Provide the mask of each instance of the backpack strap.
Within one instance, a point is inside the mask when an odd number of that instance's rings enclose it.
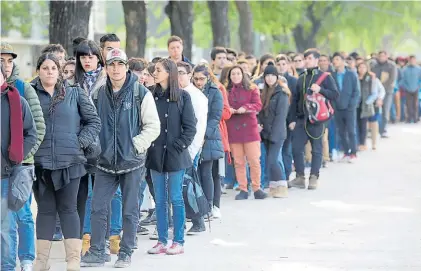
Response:
[[[24,94],[25,86],[24,81],[20,79],[16,79],[16,81],[15,85],[18,90],[21,97],[25,97],[24,96],[25,92]]]
[[[320,86],[325,79],[326,79],[328,75],[329,75],[331,74],[327,72],[323,72],[320,77],[319,77],[315,83],[316,85]]]

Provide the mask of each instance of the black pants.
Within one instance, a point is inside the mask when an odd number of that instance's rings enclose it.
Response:
[[[203,191],[209,203],[209,207],[213,205],[214,193],[214,181],[212,172],[213,160],[209,160],[211,161],[201,161],[199,165],[199,169],[200,179]]]
[[[33,189],[38,206],[38,211],[36,221],[36,235],[38,240],[47,240],[52,241],[55,230],[56,222],[56,214],[58,213],[61,222],[62,230],[65,239],[80,239],[80,222],[77,210],[77,197],[79,188],[80,178],[75,179],[71,179],[70,183],[59,190],[55,191],[51,176],[51,172],[43,174],[43,178],[38,177],[36,183],[36,188]]]
[[[135,244],[135,240],[139,216],[139,202],[138,197],[142,173],[141,171],[146,169],[142,168],[125,174],[117,175],[111,174],[98,170],[96,174],[96,182],[93,191],[92,205],[91,226],[92,230],[91,241],[91,250],[96,253],[105,254],[105,242],[107,223],[108,208],[115,193],[120,185],[122,194],[123,215],[123,234],[120,246],[120,251],[132,256],[133,249]]]
[[[368,117],[366,118],[361,118],[361,110],[360,107],[357,111],[357,117],[358,137],[359,145],[365,145],[366,141],[367,133],[367,129]]]
[[[219,162],[218,160],[214,160],[212,168],[212,174],[214,186],[213,205],[219,208],[220,208],[221,188],[221,178],[219,174]]]
[[[282,148],[282,155],[285,171],[286,178],[288,181],[292,171],[292,164],[293,160],[292,153],[292,137],[293,131],[290,130],[288,126],[287,128],[287,137],[284,142]]]
[[[309,123],[305,124],[305,120],[299,119],[296,123],[295,129],[293,131],[292,142],[292,146],[294,162],[297,176],[304,176],[305,165],[304,160],[304,154],[305,146],[309,140],[312,147],[312,153],[311,170],[309,174],[319,176],[319,172],[322,164],[322,152],[323,148],[322,144],[322,140],[325,129],[325,124],[311,124]]]
[[[153,199],[155,203],[155,196],[153,184],[150,174],[150,170],[148,168],[145,175],[145,177],[148,187],[149,191],[153,198]]]
[[[268,140],[263,140],[264,145],[266,150],[265,165],[265,176],[267,176],[267,178],[268,182],[275,181],[280,181],[283,179],[282,176],[282,169],[280,164],[278,161],[279,154],[281,150],[284,141],[280,139],[280,142],[274,143],[269,142]]]
[[[354,155],[357,153],[356,132],[356,110],[337,110],[335,114],[335,121],[338,129],[342,144],[344,152],[347,156],[349,154]]]
[[[419,94],[418,90],[414,92],[405,92],[406,96],[407,116],[407,122],[418,122],[419,120],[418,112],[419,110],[418,106],[419,100],[418,98]]]

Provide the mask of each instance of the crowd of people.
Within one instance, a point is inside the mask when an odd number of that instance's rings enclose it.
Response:
[[[185,234],[196,235],[206,231],[205,220],[221,219],[221,196],[228,189],[238,190],[234,200],[246,200],[252,195],[257,199],[288,197],[289,187],[313,190],[318,188],[320,169],[335,161],[350,163],[356,162],[358,154],[369,149],[376,150],[378,138],[387,138],[388,123],[402,121],[417,123],[420,116],[421,69],[417,64],[416,57],[389,59],[387,52],[381,51],[367,59],[355,53],[338,52],[329,57],[313,47],[301,53],[291,52],[277,55],[265,54],[259,58],[222,47],[211,48],[210,61],[203,60],[195,65],[183,55],[183,40],[175,35],[168,39],[168,58],[157,57],[149,61],[142,58],[129,58],[120,47],[120,39],[114,34],[107,34],[100,39],[100,43],[82,38],[74,38],[71,58],[59,43],[44,47],[36,66],[37,75],[30,83],[19,78],[19,68],[14,61],[18,56],[10,44],[1,43],[1,160],[1,271],[15,270],[19,258],[21,270],[50,270],[49,257],[53,241],[64,241],[67,270],[78,270],[82,267],[97,267],[111,261],[111,254],[119,255],[113,267],[122,268],[130,266],[132,254],[137,247],[138,235],[147,235],[158,242],[147,253],[174,255],[184,253]],[[205,215],[199,214],[191,218],[192,227],[186,228],[186,209],[183,188],[186,171],[195,171],[210,211]],[[31,209],[32,194],[21,209],[14,211],[8,208],[8,196],[18,171],[24,169],[34,178],[32,191],[38,207],[35,226]],[[153,207],[143,219],[141,209],[146,187],[152,195]],[[305,176],[307,166],[311,168],[309,176]]]

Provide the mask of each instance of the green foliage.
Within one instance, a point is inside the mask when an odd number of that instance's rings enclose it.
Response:
[[[274,36],[279,35],[287,35],[291,36],[292,32],[297,25],[303,26],[306,38],[310,34],[313,26],[310,17],[321,21],[321,27],[316,36],[317,44],[330,51],[339,50],[348,51],[358,49],[365,51],[371,51],[376,50],[384,46],[384,37],[391,36],[393,48],[398,45],[404,37],[409,35],[418,37],[421,28],[418,22],[421,18],[421,5],[416,1],[397,2],[393,1],[376,1],[370,2],[362,1],[255,1],[250,3],[253,13],[253,21],[255,30],[262,34]],[[285,44],[274,41],[274,49],[285,47]],[[307,12],[312,5],[312,12]]]
[[[193,30],[193,41],[196,46],[204,48],[207,48],[211,46],[213,37],[212,34],[212,30],[210,14],[206,1],[194,1],[193,6],[194,21]]]
[[[23,1],[24,2],[18,1],[1,1],[1,29],[2,35],[12,30],[19,31],[23,37],[30,37],[31,34],[32,20],[31,14],[29,12],[31,3]]]

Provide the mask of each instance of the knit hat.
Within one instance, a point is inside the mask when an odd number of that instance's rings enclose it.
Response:
[[[264,71],[263,77],[265,77],[267,75],[271,74],[276,76],[277,78],[279,74],[277,69],[273,64],[271,61],[267,66]]]

